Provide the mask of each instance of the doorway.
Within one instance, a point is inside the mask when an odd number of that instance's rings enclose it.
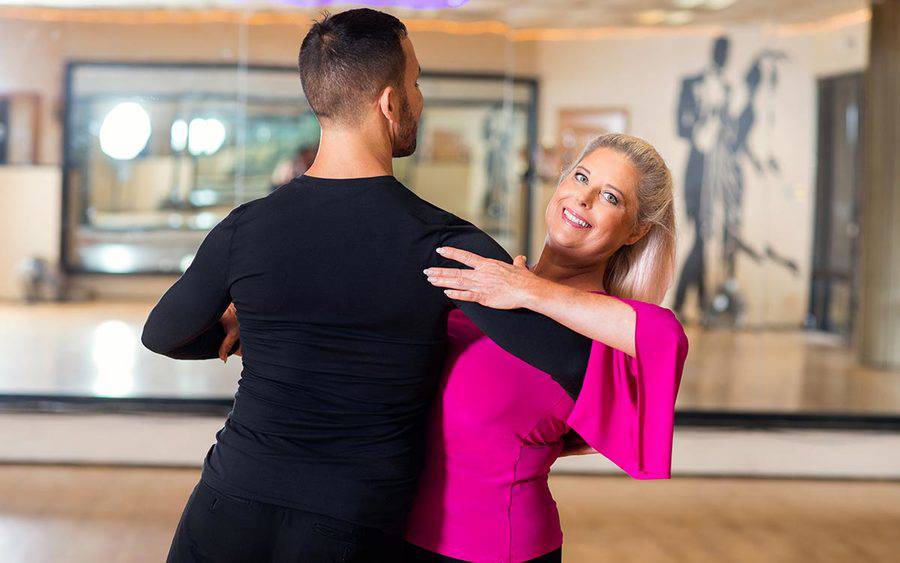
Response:
[[[861,167],[861,152],[860,148],[864,82],[863,72],[821,78],[818,83],[819,112],[818,117],[817,179],[812,270],[808,322],[808,327],[851,337],[857,303],[857,259],[859,226],[859,194]]]

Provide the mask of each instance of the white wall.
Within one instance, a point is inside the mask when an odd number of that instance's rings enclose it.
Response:
[[[34,257],[42,258],[52,264],[59,261],[60,221],[61,212],[60,171],[56,166],[0,166],[0,209],[8,210],[0,226],[0,299],[20,299],[23,295],[24,288],[20,275],[20,269],[24,260]]]

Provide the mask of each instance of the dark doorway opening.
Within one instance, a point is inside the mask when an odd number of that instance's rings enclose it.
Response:
[[[7,163],[10,126],[9,121],[9,100],[0,99],[0,165]]]
[[[861,129],[864,92],[864,80],[862,72],[821,78],[818,83],[818,122],[817,179],[812,267],[808,321],[809,327],[851,337],[857,304],[857,280],[859,217],[859,194],[861,167]]]

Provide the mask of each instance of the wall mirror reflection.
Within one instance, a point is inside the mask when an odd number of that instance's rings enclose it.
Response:
[[[67,226],[64,235],[64,262],[71,271],[109,274],[182,273],[205,234],[235,206],[263,196],[307,169],[314,159],[319,137],[319,124],[302,97],[295,68],[255,66],[243,67],[202,64],[106,63],[88,62],[69,64],[64,159]],[[528,245],[527,206],[530,149],[534,144],[536,82],[512,77],[425,73],[421,86],[428,101],[419,129],[419,149],[413,158],[397,160],[397,177],[425,198],[483,227],[511,252],[519,252]]]

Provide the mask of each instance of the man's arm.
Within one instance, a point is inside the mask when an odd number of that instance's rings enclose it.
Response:
[[[174,285],[169,288],[150,313],[144,326],[141,340],[145,347],[157,353],[177,359],[215,359],[226,332],[219,321],[231,300],[228,279],[229,254],[235,221],[243,211],[243,206],[231,212],[226,218],[212,229],[199,248],[190,266]]]
[[[526,309],[501,310],[489,308],[476,303],[454,300],[453,304],[464,312],[484,333],[505,350],[533,366],[554,376],[570,395],[579,391],[587,366],[592,344],[591,340],[545,316]],[[489,236],[469,223],[460,220],[446,227],[442,237],[441,246],[450,246],[470,251],[484,257],[512,263],[511,257],[500,245]],[[442,257],[435,252],[435,265],[439,267],[460,268],[459,263]]]

